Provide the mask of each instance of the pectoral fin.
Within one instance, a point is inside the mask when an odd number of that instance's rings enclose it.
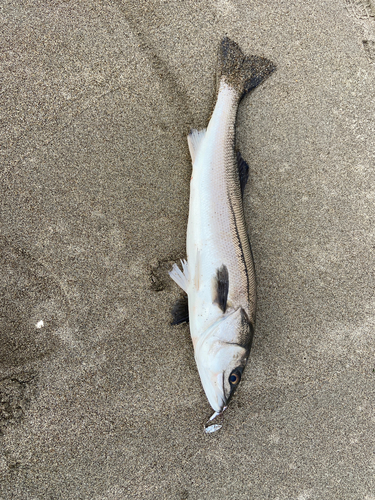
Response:
[[[181,297],[174,305],[172,309],[172,314],[173,320],[171,324],[173,325],[177,325],[186,322],[188,323],[189,321],[188,302],[188,298],[186,294],[185,296]]]
[[[227,267],[223,264],[217,271],[215,279],[215,293],[214,302],[217,303],[221,310],[225,313],[227,306],[227,301],[229,289],[229,275]]]

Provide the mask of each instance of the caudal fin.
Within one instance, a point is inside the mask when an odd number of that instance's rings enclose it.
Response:
[[[220,48],[219,67],[219,78],[224,79],[226,83],[237,90],[242,96],[249,92],[256,87],[270,75],[277,67],[268,59],[258,56],[245,56],[238,45],[227,37],[223,37]]]

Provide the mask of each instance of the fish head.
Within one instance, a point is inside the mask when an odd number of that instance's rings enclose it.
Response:
[[[240,308],[236,310],[228,311],[203,334],[198,341],[195,348],[195,358],[203,387],[211,407],[217,412],[221,412],[227,404],[240,383],[241,377],[248,360],[254,331],[246,312]]]

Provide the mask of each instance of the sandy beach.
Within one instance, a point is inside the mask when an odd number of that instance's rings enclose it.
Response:
[[[0,479],[0,500],[78,499],[279,500],[375,500],[375,5],[374,0],[256,1],[235,0],[183,1],[3,1],[1,7],[1,198]],[[186,137],[191,127],[206,127],[215,104],[218,45],[225,35],[238,42],[245,54],[263,55],[278,65],[275,73],[240,103],[237,124],[237,146],[251,168],[243,202],[254,257],[258,291],[256,332],[248,367],[225,416],[223,429],[206,436],[202,427],[212,412],[198,378],[188,325],[171,326],[170,310],[181,292],[167,274],[173,263],[184,257],[191,167]]]

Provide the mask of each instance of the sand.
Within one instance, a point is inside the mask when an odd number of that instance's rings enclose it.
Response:
[[[375,3],[371,0],[266,1],[88,1],[24,2],[3,0],[1,8],[1,145],[1,194],[0,499],[54,499],[375,500],[375,361],[374,357],[375,171]],[[202,425],[212,413],[200,384],[187,325],[171,326],[170,308],[181,292],[166,274],[174,261],[184,257],[191,166],[186,138],[189,128],[206,127],[215,102],[217,46],[224,34],[237,41],[245,53],[263,55],[276,63],[277,71],[241,103],[237,122],[238,146],[251,168],[244,204],[258,282],[257,326],[250,363],[226,414],[222,431],[205,436]]]

